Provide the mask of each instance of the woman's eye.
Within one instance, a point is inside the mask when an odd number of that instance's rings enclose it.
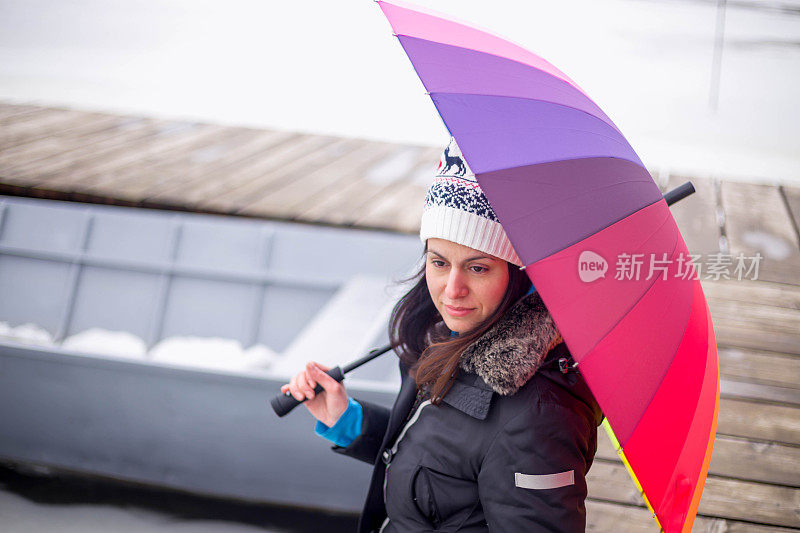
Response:
[[[434,266],[439,267],[443,267],[445,264],[445,262],[440,260],[432,260],[431,262]]]
[[[470,267],[474,272],[478,273],[482,273],[488,270],[488,268],[482,266],[474,265]]]

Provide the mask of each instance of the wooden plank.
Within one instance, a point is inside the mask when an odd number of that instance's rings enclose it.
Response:
[[[760,384],[745,381],[722,379],[720,382],[720,387],[721,395],[728,398],[732,398],[749,399],[759,401],[763,401],[800,407],[800,390],[793,387],[784,387]]]
[[[33,118],[44,116],[48,114],[51,108],[37,106],[33,106],[32,108],[22,112],[13,112],[11,113],[0,121],[0,125],[5,126],[29,120]]]
[[[361,172],[366,167],[378,160],[394,149],[395,144],[356,140],[358,146],[337,158],[328,160],[326,164],[318,166],[309,172],[288,176],[270,190],[268,194],[245,204],[238,212],[242,214],[267,216],[283,218],[296,218],[311,219],[303,216],[305,211],[335,192],[336,188]]]
[[[800,448],[772,442],[756,442],[741,438],[718,435],[715,440],[714,448],[709,469],[710,473],[719,476],[796,487],[800,486]]]
[[[169,126],[166,123],[149,119],[141,119],[131,118],[124,121],[108,132],[104,132],[99,135],[87,137],[81,144],[39,160],[31,161],[21,161],[3,169],[4,175],[13,179],[33,186],[42,185],[49,182],[53,182],[74,168],[103,157],[109,157],[137,149],[137,144],[158,134]],[[69,184],[68,180],[63,180],[62,184]]]
[[[121,166],[103,175],[97,175],[91,180],[82,180],[75,185],[82,191],[135,201],[139,201],[152,190],[157,191],[166,184],[170,183],[197,166],[204,166],[233,146],[241,139],[242,131],[234,128],[221,128],[200,132],[196,135],[187,135],[156,152],[151,152],[150,157]]]
[[[709,469],[709,474],[728,478],[790,486],[800,488],[800,447],[769,442],[753,441],[744,438],[721,435],[716,435],[713,452]],[[622,463],[604,430],[599,430],[596,458],[601,460]]]
[[[109,189],[103,189],[102,184],[111,180],[115,174],[136,166],[145,167],[162,160],[165,154],[183,149],[187,146],[201,143],[220,134],[220,129],[212,126],[192,124],[175,124],[170,127],[164,128],[159,135],[145,137],[126,146],[97,157],[81,158],[67,170],[47,182],[48,187],[65,187],[69,190],[84,192],[105,192]]]
[[[230,176],[236,173],[238,169],[265,155],[274,148],[298,136],[294,133],[282,131],[271,131],[249,130],[249,138],[225,153],[213,164],[197,165],[182,178],[164,186],[160,191],[154,191],[144,196],[147,202],[155,204],[161,203],[176,204],[192,207],[196,207],[201,202],[208,198],[225,191],[229,186]]]
[[[340,210],[354,210],[356,206],[351,205],[348,197],[355,194],[365,172],[371,167],[397,150],[397,146],[389,143],[370,142],[359,150],[321,169],[308,179],[310,186],[304,194],[301,184],[293,184],[292,188],[281,192],[280,197],[288,203],[277,207],[279,213],[288,213],[291,208],[293,218],[312,222],[335,223],[335,219]],[[277,203],[278,196],[272,201]]]
[[[29,139],[45,135],[47,131],[57,130],[72,123],[76,120],[79,120],[83,114],[82,112],[65,109],[58,109],[50,108],[45,113],[28,115],[23,119],[17,120],[4,124],[2,129],[0,129],[0,146],[5,147],[12,147]]]
[[[303,135],[281,145],[264,156],[231,174],[226,180],[227,189],[214,196],[208,196],[199,204],[204,208],[222,212],[235,213],[251,202],[272,194],[276,187],[280,187],[283,182],[293,180],[306,173],[313,172],[318,166],[326,163],[353,149],[357,145],[358,141],[327,136]]]
[[[708,178],[688,178],[684,176],[670,175],[668,181],[667,189],[670,190],[690,180],[696,189],[695,193],[671,206],[670,209],[690,252],[705,254],[719,251],[720,227],[717,216],[717,195],[716,186],[713,180]]]
[[[353,163],[359,167],[345,169],[341,175],[326,181],[320,181],[320,193],[314,201],[304,203],[300,208],[300,216],[303,220],[318,221],[339,225],[347,225],[352,224],[352,220],[362,214],[366,203],[372,198],[389,188],[387,183],[378,183],[366,178],[374,169],[383,165],[386,161],[408,156],[408,147],[394,145],[384,152],[382,156],[377,156],[371,148],[364,155],[369,158],[369,162],[356,160]]]
[[[119,121],[119,117],[114,117],[110,115],[98,113],[94,113],[74,112],[71,116],[65,117],[56,123],[41,127],[29,130],[23,134],[16,135],[14,139],[2,144],[2,151],[11,150],[18,148],[24,148],[33,143],[53,137],[59,137],[69,135],[75,130],[79,131],[94,127],[98,123],[104,127],[110,127],[113,122]]]
[[[421,219],[426,188],[412,182],[408,182],[399,186],[390,194],[384,194],[375,199],[369,207],[364,209],[353,221],[354,226],[386,229],[408,233],[418,233]]]
[[[295,136],[281,143],[275,148],[235,168],[226,176],[224,187],[208,188],[193,198],[202,208],[220,212],[235,212],[247,202],[262,194],[267,194],[275,179],[279,179],[287,166],[297,168],[304,157],[312,153],[314,158],[325,158],[332,157],[331,150],[335,153],[342,147],[334,137],[304,134]]]
[[[422,215],[422,206],[427,188],[433,178],[434,167],[442,150],[438,147],[427,147],[418,149],[416,159],[408,172],[394,183],[390,190],[382,191],[368,202],[362,205],[358,213],[353,213],[351,222],[354,226],[380,228],[416,233],[419,229],[419,219]]]
[[[83,175],[87,167],[95,167],[101,170],[105,170],[102,165],[115,162],[121,159],[129,160],[144,157],[152,147],[160,145],[166,140],[197,127],[195,124],[167,122],[147,119],[134,121],[124,124],[119,128],[121,134],[107,136],[95,144],[79,147],[65,158],[48,162],[46,166],[38,164],[32,165],[34,171],[40,174],[43,172],[49,175],[48,183],[54,186],[61,184],[70,185],[77,175]]]
[[[123,118],[114,116],[97,114],[84,117],[84,119],[76,123],[73,127],[56,131],[50,131],[39,137],[13,147],[0,147],[0,169],[14,165],[21,161],[28,163],[41,160],[71,149],[86,143],[87,136],[102,135],[112,130],[122,122]]]
[[[796,310],[759,304],[707,298],[719,344],[790,354],[800,354],[800,314]]]
[[[795,446],[800,445],[800,408],[782,405],[727,398],[721,400],[718,419],[717,434],[729,436],[781,443]]]
[[[719,346],[737,347],[751,351],[762,352],[766,349],[788,355],[800,355],[800,334],[797,329],[800,318],[800,287],[784,284],[756,281],[702,281],[710,307]],[[763,363],[772,363],[760,366],[761,383],[788,386],[787,380],[775,381],[777,372],[770,372],[773,367],[792,376],[796,375],[788,369],[792,362],[781,358],[770,361],[756,356]],[[730,374],[732,378],[741,379],[744,371],[739,369],[738,373]],[[756,371],[756,363],[748,365],[750,371]]]
[[[696,522],[698,525],[693,528],[692,532],[719,533],[723,532],[728,533],[789,533],[798,531],[794,528],[787,528],[757,524],[750,522],[700,517]]]
[[[93,192],[99,187],[109,191],[118,183],[126,183],[131,175],[138,176],[145,176],[177,161],[188,162],[193,152],[205,150],[225,140],[235,133],[235,129],[208,125],[198,125],[192,127],[182,128],[171,135],[161,137],[158,142],[150,143],[146,152],[130,153],[101,165],[93,165],[72,185],[79,185],[82,190]]]
[[[23,104],[16,104],[0,103],[0,126],[5,125],[9,121],[19,120],[21,117],[24,121],[26,115],[30,115],[42,112],[43,108],[39,106]]]
[[[709,516],[750,521],[770,525],[796,528],[800,527],[800,491],[795,488],[714,477],[708,477],[701,497],[698,513]]]
[[[717,299],[756,304],[766,306],[781,307],[800,311],[800,287],[791,285],[762,281],[740,280],[701,280],[701,284],[707,297]]]
[[[778,334],[783,333],[788,335],[793,334],[796,342],[800,340],[800,311],[790,308],[765,305],[760,302],[749,302],[726,299],[719,299],[715,297],[707,298],[712,315],[717,314],[721,320],[735,320],[739,322],[745,322],[755,327],[764,328],[768,331]]]
[[[18,136],[28,134],[32,131],[39,131],[43,128],[73,116],[69,111],[64,109],[44,108],[27,114],[16,115],[5,120],[0,131],[0,146],[6,146],[11,144]]]
[[[628,533],[654,533],[658,529],[655,521],[651,516],[648,510],[637,506],[623,505],[587,498],[585,503],[586,509],[586,532],[607,533],[615,533],[621,531]],[[592,492],[591,485],[588,490]]]
[[[238,212],[245,214],[261,213],[267,216],[289,218],[297,215],[302,210],[305,203],[311,202],[315,194],[341,177],[342,173],[348,172],[348,165],[362,158],[363,152],[371,150],[372,143],[361,139],[350,139],[347,145],[337,147],[334,153],[329,153],[324,157],[316,157],[312,154],[303,157],[304,161],[310,157],[308,169],[301,161],[272,174],[267,188],[263,184],[258,192],[239,206]],[[333,176],[330,169],[339,169],[333,172],[339,175]],[[335,147],[330,145],[326,151]]]
[[[787,185],[780,185],[779,190],[784,201],[788,208],[796,238],[798,243],[800,243],[800,187],[796,187]]]
[[[794,335],[776,335],[753,328],[739,326],[730,321],[719,321],[714,320],[714,329],[718,345],[751,349],[768,349],[780,353],[800,355],[800,348]]]
[[[735,302],[728,300],[719,300],[709,297],[708,302],[715,325],[720,321],[726,321],[733,324],[745,323],[749,326],[763,328],[768,331],[793,337],[795,342],[800,341],[800,313],[792,309],[742,302]],[[764,345],[764,348],[774,352],[779,352],[782,350],[774,350]]]
[[[222,131],[215,134],[199,136],[192,141],[188,141],[173,152],[168,152],[159,157],[152,158],[141,163],[125,166],[88,186],[80,186],[82,191],[141,203],[145,197],[159,192],[165,188],[174,186],[179,183],[185,183],[187,174],[192,175],[196,169],[212,165],[214,159],[226,150],[234,146],[238,137],[230,131]]]
[[[646,508],[591,499],[586,499],[587,520],[586,531],[592,533],[654,533],[658,528],[650,513]],[[786,533],[797,530],[792,529],[717,518],[697,516],[693,524],[692,532],[697,533],[703,532],[710,533]]]
[[[760,384],[791,388],[800,391],[800,358],[789,355],[731,347],[718,347],[721,374],[723,378]]]
[[[353,225],[357,219],[362,218],[371,205],[384,197],[393,195],[402,182],[410,180],[413,171],[416,167],[422,148],[400,145],[389,154],[364,168],[363,172],[351,175],[351,179],[346,183],[340,182],[320,203],[315,203],[314,208],[319,210],[320,215],[310,214],[309,217],[319,217],[329,223],[340,225]]]
[[[719,417],[717,423],[717,438],[727,437],[794,446],[800,445],[800,408],[796,407],[722,397],[720,401]],[[789,454],[780,456],[786,458],[796,458],[796,455]],[[604,458],[608,458],[613,452],[605,452]],[[598,441],[608,440],[601,436]]]
[[[354,221],[354,225],[359,226],[390,229],[412,233],[418,233],[424,198],[428,187],[433,178],[435,167],[442,149],[438,147],[427,147],[420,152],[416,164],[408,176],[403,179],[401,183],[395,185],[392,191],[381,195],[364,207],[362,213]]]
[[[723,181],[721,185],[721,200],[725,215],[725,226],[729,249],[732,254],[742,253],[750,257],[758,252],[764,257],[759,268],[759,279],[792,284],[796,285],[800,284],[800,248],[790,216],[779,190],[776,186]]]
[[[697,513],[707,517],[749,521],[767,525],[789,527],[800,527],[800,515],[796,512],[800,507],[800,492],[795,488],[708,476]],[[596,461],[592,466],[587,477],[589,496],[593,499],[632,505],[644,505],[638,489],[623,465],[601,461]]]
[[[13,164],[13,160],[21,159],[26,160],[36,159],[52,155],[58,150],[64,150],[72,148],[80,136],[98,131],[103,131],[107,128],[111,128],[124,120],[124,118],[111,115],[103,115],[98,113],[85,117],[68,129],[56,129],[42,131],[40,135],[33,138],[27,143],[15,146],[6,145],[0,146],[0,165],[7,166]]]

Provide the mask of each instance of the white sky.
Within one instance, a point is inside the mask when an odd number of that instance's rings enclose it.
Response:
[[[377,4],[369,0],[307,0],[300,2],[176,0],[0,0],[0,99],[72,105],[83,108],[113,110],[442,146],[447,133]],[[800,79],[800,7],[793,13],[728,6],[718,112],[711,112],[708,105],[717,3],[700,1],[588,0],[557,2],[510,0],[429,0],[423,4],[474,22],[540,54],[575,80],[614,120],[650,168],[759,181],[800,182],[800,108],[795,101]],[[783,5],[800,6],[797,2],[784,0]]]

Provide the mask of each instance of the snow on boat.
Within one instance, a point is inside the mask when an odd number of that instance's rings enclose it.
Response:
[[[418,238],[406,235],[214,216],[0,196],[0,461],[60,469],[241,500],[347,512],[359,511],[370,474],[369,466],[331,453],[329,443],[313,434],[314,421],[302,407],[281,420],[272,411],[268,400],[310,358],[330,365],[343,364],[386,342],[386,325],[391,306],[399,294],[395,281],[409,275],[422,251]],[[352,394],[390,406],[399,385],[395,356],[387,354],[349,374],[345,382]]]

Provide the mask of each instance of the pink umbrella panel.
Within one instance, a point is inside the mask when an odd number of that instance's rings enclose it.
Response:
[[[714,439],[719,402],[719,370],[714,333],[706,302],[679,230],[655,182],[623,135],[610,119],[572,80],[539,56],[493,34],[419,7],[394,1],[378,2],[446,125],[479,182],[561,332],[579,368],[603,410],[627,466],[661,528],[667,531],[691,531],[706,477]],[[620,268],[615,273],[608,265],[620,265],[620,259],[650,259],[637,277]],[[602,271],[588,281],[580,272],[590,261]]]

